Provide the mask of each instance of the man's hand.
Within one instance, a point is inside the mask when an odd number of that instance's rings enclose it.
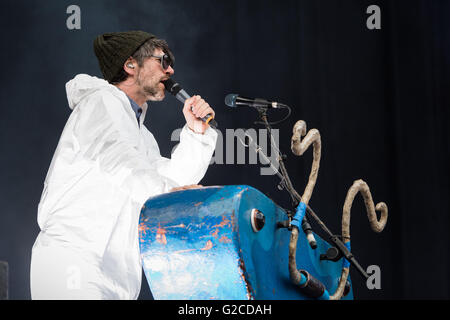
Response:
[[[209,125],[202,121],[201,118],[205,117],[207,114],[211,114],[214,118],[215,113],[208,103],[203,99],[197,95],[186,100],[183,109],[183,113],[185,117],[188,127],[193,131],[197,133],[204,133],[209,126]]]
[[[192,185],[188,185],[179,187],[172,188],[169,192],[179,191],[183,190],[192,189],[202,188],[204,186],[200,185],[195,185],[196,184]]]

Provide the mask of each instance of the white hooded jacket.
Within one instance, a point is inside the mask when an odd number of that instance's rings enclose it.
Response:
[[[173,187],[198,183],[205,174],[216,144],[217,133],[209,127],[204,135],[194,133],[185,126],[181,132],[179,144],[169,159],[161,156],[157,143],[152,135],[143,124],[146,108],[141,116],[139,126],[126,94],[106,81],[98,78],[80,74],[66,84],[66,88],[69,105],[73,110],[64,129],[47,174],[41,199],[38,208],[38,221],[41,231],[36,240],[32,252],[31,275],[31,293],[33,299],[137,299],[140,289],[142,275],[138,236],[138,224],[140,211],[147,198],[169,191]]]

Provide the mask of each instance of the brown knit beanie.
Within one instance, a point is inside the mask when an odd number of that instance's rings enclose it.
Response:
[[[118,75],[127,59],[134,54],[141,45],[148,40],[156,37],[153,35],[143,31],[129,31],[127,32],[105,33],[105,34],[97,36],[94,42],[94,50],[99,62],[100,68],[105,80],[109,82],[117,75]]]

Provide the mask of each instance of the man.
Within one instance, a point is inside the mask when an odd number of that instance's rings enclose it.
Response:
[[[138,224],[141,207],[149,197],[167,192],[191,187],[200,181],[205,173],[215,147],[217,133],[200,119],[208,114],[214,114],[213,109],[198,95],[187,100],[182,111],[187,122],[181,133],[179,144],[169,159],[161,156],[155,139],[143,124],[147,108],[147,101],[161,101],[165,95],[163,81],[173,75],[173,56],[165,42],[148,33],[140,31],[103,34],[94,40],[94,49],[105,80],[85,75],[78,75],[66,84],[69,107],[73,109],[62,134],[47,175],[38,209],[38,222],[41,230],[32,249],[31,276],[31,293],[33,299],[137,299],[141,285],[141,266],[138,237]]]

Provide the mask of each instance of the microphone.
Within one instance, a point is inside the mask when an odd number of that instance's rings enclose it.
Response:
[[[162,82],[164,85],[166,90],[177,98],[180,102],[184,104],[186,100],[190,98],[190,95],[177,83],[170,78]],[[213,128],[216,129],[218,126],[217,122],[213,118],[212,114],[209,114],[204,117],[200,119],[208,124]]]
[[[241,96],[237,94],[228,94],[225,98],[225,104],[230,107],[236,107],[240,105],[244,105],[257,108],[278,108],[283,106],[285,106],[281,104],[276,102],[272,102],[264,99],[256,98],[249,98]]]

